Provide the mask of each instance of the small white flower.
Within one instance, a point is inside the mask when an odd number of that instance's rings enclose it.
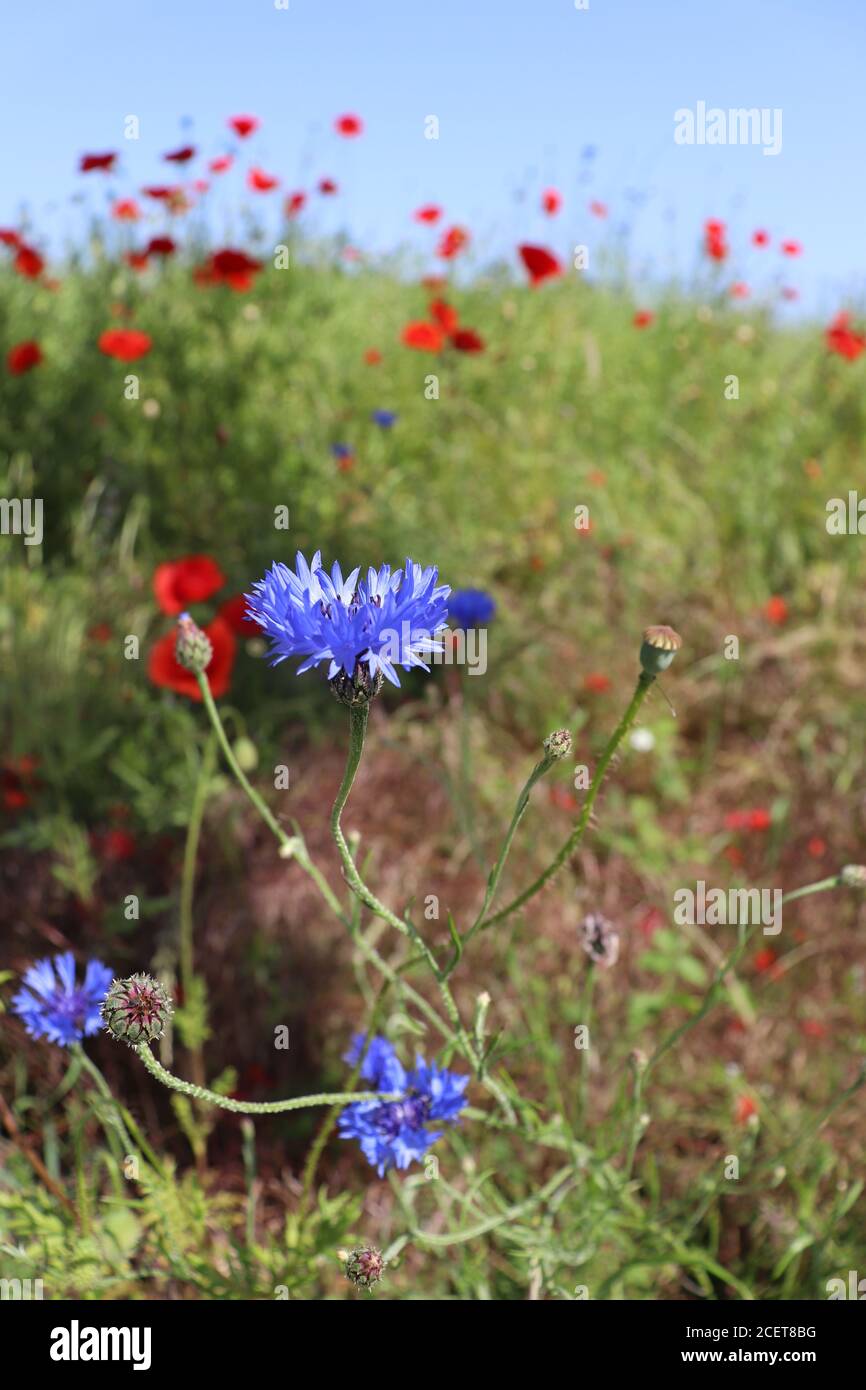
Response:
[[[643,727],[638,727],[633,730],[629,737],[630,746],[636,751],[643,752],[650,752],[655,746],[655,737],[650,729]]]

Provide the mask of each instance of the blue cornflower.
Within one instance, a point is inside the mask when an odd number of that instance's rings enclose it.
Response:
[[[66,1046],[98,1031],[102,1025],[100,1006],[112,982],[112,972],[98,960],[88,961],[83,985],[76,985],[74,958],[72,952],[65,952],[54,957],[41,959],[28,969],[22,978],[23,987],[12,999],[12,1009],[24,1020],[28,1033],[35,1038],[43,1037],[52,1042]]]
[[[360,1072],[361,1077],[383,1093],[400,1093],[398,1100],[358,1102],[349,1105],[340,1116],[338,1124],[341,1137],[357,1139],[365,1156],[381,1177],[391,1168],[405,1169],[414,1161],[421,1161],[429,1149],[442,1135],[442,1131],[429,1128],[434,1123],[456,1123],[466,1102],[465,1091],[470,1078],[427,1063],[418,1055],[414,1069],[407,1071],[400,1062],[391,1043],[382,1037],[374,1037],[370,1042]],[[365,1035],[356,1036],[344,1060],[356,1064],[365,1042]]]
[[[356,567],[345,579],[337,562],[329,573],[322,568],[321,553],[317,551],[310,565],[298,551],[295,570],[277,562],[247,597],[249,612],[270,640],[272,665],[296,656],[303,658],[297,675],[328,660],[328,677],[336,694],[350,702],[344,684],[369,696],[377,691],[384,677],[399,687],[400,682],[395,667],[429,669],[422,657],[443,650],[435,635],[445,624],[448,587],[437,583],[438,571],[407,560],[403,568],[392,571],[389,565],[368,569],[365,581],[359,579],[360,569]]]
[[[388,410],[379,409],[372,412],[371,419],[375,423],[384,429],[391,428],[395,423],[398,417],[396,413]]]
[[[331,451],[333,456],[338,459],[345,459],[353,457],[353,449],[349,445],[342,443],[334,443],[331,447]]]
[[[448,618],[457,628],[464,629],[474,628],[489,622],[495,614],[496,606],[494,599],[487,592],[477,589],[466,589],[453,592],[448,601]]]

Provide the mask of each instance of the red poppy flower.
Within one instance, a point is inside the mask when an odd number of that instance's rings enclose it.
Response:
[[[193,184],[194,190],[201,195],[206,194],[210,187],[209,181],[202,179],[196,179]]]
[[[171,238],[164,236],[159,236],[151,239],[146,249],[146,254],[152,254],[164,256],[168,256],[174,254],[176,250],[176,244]]]
[[[789,614],[788,604],[782,596],[774,595],[768,600],[764,606],[764,616],[774,625],[781,626],[787,621]]]
[[[784,255],[794,257],[802,254],[802,244],[795,240],[788,240],[781,243],[781,250]]]
[[[248,115],[240,115],[229,118],[228,123],[229,127],[241,138],[246,139],[260,127],[260,121],[257,117]]]
[[[153,577],[153,589],[158,605],[164,613],[172,615],[178,614],[192,604],[206,601],[226,583],[225,577],[215,560],[203,553],[184,557],[177,561],[165,562],[156,567]]]
[[[661,911],[655,908],[651,908],[641,919],[638,925],[638,930],[646,941],[651,942],[655,932],[664,926],[665,920],[664,916]]]
[[[157,201],[163,201],[176,206],[184,205],[185,201],[182,187],[176,186],[153,185],[141,188],[141,194]]]
[[[459,320],[457,311],[445,301],[440,299],[434,299],[429,305],[429,310],[431,317],[445,333],[450,335],[457,330]]]
[[[10,373],[14,375],[22,375],[43,362],[43,354],[39,345],[35,340],[27,340],[12,346],[7,355],[7,366]]]
[[[287,217],[292,218],[298,215],[305,205],[306,201],[306,194],[300,190],[287,197],[285,204],[285,213]]]
[[[363,131],[363,122],[357,115],[351,114],[346,114],[337,118],[334,123],[334,127],[337,133],[344,137],[350,138],[359,136]]]
[[[119,828],[113,828],[101,833],[95,833],[90,837],[93,850],[103,863],[116,863],[126,861],[134,855],[136,848],[136,842],[134,837],[129,831]]]
[[[736,1123],[741,1124],[745,1124],[750,1118],[758,1113],[758,1108],[756,1103],[752,1097],[747,1095],[742,1095],[737,1098],[734,1114]]]
[[[262,632],[260,625],[254,620],[247,616],[247,600],[242,593],[222,603],[219,612],[219,617],[224,620],[235,635],[243,637],[253,637]]]
[[[208,262],[194,272],[195,281],[200,284],[223,284],[238,292],[249,290],[254,282],[254,277],[262,268],[262,262],[254,260],[241,251],[226,248],[212,254]]]
[[[80,172],[88,172],[96,170],[111,172],[118,157],[116,153],[108,153],[104,154],[90,154],[82,156],[79,166]]]
[[[137,204],[133,199],[121,199],[114,203],[111,210],[111,214],[114,219],[120,221],[137,221],[141,213]]]
[[[152,339],[147,333],[134,329],[109,329],[101,334],[98,341],[99,350],[109,356],[121,361],[130,362],[137,360],[145,355],[152,349]]]
[[[598,218],[603,219],[607,217],[608,213],[608,208],[606,204],[600,201],[594,200],[589,203],[589,210],[592,215]]]
[[[807,844],[807,850],[810,856],[814,858],[821,858],[826,854],[827,848],[826,842],[821,837],[811,837]]]
[[[655,316],[652,311],[646,310],[638,310],[633,317],[633,326],[639,329],[645,328],[652,324]]]
[[[611,688],[611,681],[609,677],[602,673],[594,672],[588,674],[584,680],[584,686],[587,691],[598,694],[604,693]]]
[[[124,259],[131,268],[138,271],[146,269],[149,264],[149,258],[146,251],[131,251],[124,254]]]
[[[406,346],[423,351],[436,352],[440,351],[444,343],[444,336],[442,331],[437,325],[422,321],[413,321],[406,325],[402,331],[401,340]]]
[[[317,188],[320,194],[325,195],[335,195],[338,190],[338,186],[336,182],[330,178],[323,178],[318,183]]]
[[[167,162],[183,164],[191,160],[196,155],[196,148],[193,146],[185,146],[171,152],[164,154],[163,159]]]
[[[550,788],[548,793],[550,802],[558,809],[570,812],[573,812],[579,809],[579,803],[575,797],[563,787],[559,786],[555,786]]]
[[[826,331],[825,336],[829,350],[851,361],[857,360],[866,347],[866,337],[856,333],[849,327],[851,315],[843,310],[836,317]]]
[[[473,329],[463,328],[453,333],[450,338],[451,345],[458,351],[469,353],[478,353],[485,349],[484,340]]]
[[[369,348],[364,353],[363,360],[366,365],[373,366],[380,365],[383,359],[381,352],[375,348]]]
[[[427,204],[422,206],[415,211],[414,218],[417,222],[428,224],[434,224],[439,221],[443,214],[443,209],[437,205],[431,204]]]
[[[21,245],[21,241],[19,233],[12,229],[0,229],[0,244],[8,246],[12,248],[17,248]]]
[[[41,255],[31,247],[20,242],[14,263],[14,268],[17,273],[27,278],[36,279],[43,273],[45,263]]]
[[[769,244],[770,238],[769,234],[766,230],[758,229],[752,235],[752,244],[758,247],[765,247]]]
[[[734,282],[729,289],[729,293],[732,298],[739,299],[747,299],[750,295],[750,287],[744,282]]]
[[[561,209],[563,200],[562,196],[558,190],[552,188],[545,190],[542,194],[541,203],[543,211],[550,216],[556,215]]]
[[[825,1037],[827,1033],[826,1027],[819,1019],[806,1019],[801,1022],[800,1030],[804,1036],[814,1039],[819,1040]]]
[[[88,630],[87,635],[89,640],[101,643],[105,643],[111,640],[113,634],[111,626],[105,622],[101,622],[96,624]]]
[[[453,226],[444,232],[437,247],[436,254],[443,259],[453,259],[469,244],[470,234],[466,229],[459,226]]]
[[[247,185],[252,191],[263,192],[271,191],[279,186],[280,181],[278,177],[269,174],[259,167],[254,167],[249,170],[247,177]]]
[[[232,166],[234,158],[230,155],[223,155],[215,158],[209,162],[208,167],[209,171],[214,174],[221,174],[228,171]]]
[[[704,245],[705,253],[712,259],[719,261],[726,259],[729,249],[726,239],[726,228],[724,223],[718,220],[710,219],[704,223]]]
[[[754,967],[758,973],[765,973],[771,969],[778,959],[776,952],[770,948],[764,948],[756,953],[753,959],[753,963]]]
[[[518,245],[518,251],[534,287],[548,279],[562,274],[562,265],[554,254],[542,247],[526,244]]]
[[[157,642],[151,650],[148,665],[148,675],[153,683],[198,701],[202,699],[196,676],[180,665],[175,655],[176,632],[172,631]],[[228,690],[236,654],[236,639],[225,619],[217,617],[204,630],[212,645],[213,655],[205,673],[213,696],[218,699]]]

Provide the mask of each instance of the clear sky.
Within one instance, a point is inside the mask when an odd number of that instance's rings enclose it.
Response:
[[[69,197],[84,188],[90,207],[149,182],[177,181],[159,154],[190,141],[211,158],[232,143],[225,117],[249,110],[264,122],[254,150],[258,163],[284,180],[283,188],[309,187],[323,174],[339,180],[340,198],[315,201],[314,224],[328,231],[345,226],[359,245],[384,249],[406,238],[422,246],[425,232],[410,221],[413,208],[429,199],[444,205],[449,219],[471,227],[480,249],[501,251],[522,239],[543,241],[559,253],[601,231],[585,215],[589,198],[602,199],[612,210],[607,234],[627,222],[638,259],[655,270],[691,267],[703,218],[728,219],[736,253],[731,271],[758,285],[777,275],[800,288],[807,306],[828,313],[863,293],[866,231],[863,82],[866,65],[866,0],[589,0],[586,11],[566,0],[286,0],[208,0],[52,0],[16,5],[3,6],[0,87],[3,139],[0,226],[14,222],[26,202],[36,231],[51,245],[78,227],[84,210]],[[677,145],[673,113],[702,101],[709,107],[781,109],[781,152],[768,157],[759,145]],[[121,150],[122,173],[109,179],[75,173],[83,151]],[[367,126],[361,140],[341,141],[332,131],[333,117],[357,111]],[[566,203],[559,218],[547,220],[537,212],[539,191],[550,184],[562,190]],[[774,246],[762,254],[748,249],[749,233],[758,226],[771,232]],[[787,262],[774,244],[788,237],[803,243],[803,257]],[[124,118],[133,113],[140,119],[140,141],[124,140]],[[423,138],[428,115],[439,119],[439,140]],[[217,195],[237,203],[237,183]]]

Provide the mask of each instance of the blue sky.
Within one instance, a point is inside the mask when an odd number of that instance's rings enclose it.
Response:
[[[340,181],[340,199],[317,202],[312,217],[322,231],[346,227],[358,244],[383,250],[405,239],[425,244],[410,215],[421,201],[439,201],[450,219],[473,228],[479,249],[504,252],[520,239],[544,241],[560,252],[601,235],[585,210],[592,196],[610,205],[612,227],[627,222],[636,258],[651,273],[692,266],[701,222],[712,215],[728,220],[736,253],[731,273],[759,286],[777,275],[800,288],[808,308],[829,313],[863,292],[866,191],[863,176],[864,121],[857,108],[866,51],[866,7],[861,0],[724,0],[590,0],[586,11],[567,0],[293,0],[283,10],[270,0],[156,0],[139,5],[93,0],[78,5],[47,0],[5,11],[0,71],[4,140],[0,224],[13,223],[26,202],[36,230],[54,245],[79,230],[86,208],[174,176],[159,154],[190,140],[210,158],[230,144],[225,118],[249,110],[263,119],[254,155],[289,188],[309,187],[324,173]],[[751,145],[679,146],[673,140],[675,110],[706,106],[782,109],[782,149],[775,157]],[[748,249],[749,232],[757,226],[803,243],[804,255],[795,262]],[[121,150],[122,176],[76,175],[82,151]],[[332,117],[347,110],[361,114],[367,126],[362,140],[342,141],[332,133]],[[551,183],[564,192],[565,211],[551,222],[537,212],[539,190]],[[221,188],[213,221],[226,233],[238,183]],[[140,119],[140,141],[123,140],[123,121],[131,113]],[[439,140],[423,138],[427,115],[439,117]],[[69,200],[85,189],[86,207]]]

